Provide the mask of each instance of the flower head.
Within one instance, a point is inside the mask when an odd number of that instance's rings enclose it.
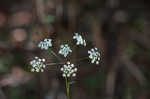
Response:
[[[86,46],[86,42],[83,38],[82,36],[77,33],[75,33],[75,36],[74,34],[73,39],[76,39],[77,43],[76,41],[76,45],[81,45]]]
[[[73,65],[75,64],[72,64],[68,61],[66,65],[65,63],[61,69],[62,73],[63,72],[62,76],[65,77],[75,77],[76,76],[77,68]]]
[[[49,47],[52,47],[52,39],[44,39],[44,41],[41,41],[38,45],[39,48],[47,50]]]
[[[30,64],[32,67],[31,71],[34,72],[41,72],[39,71],[43,72],[45,67],[46,67],[45,63],[44,65],[45,59],[40,59],[39,57],[35,57],[34,60],[31,61]]]
[[[92,48],[92,49],[88,51],[89,57],[91,59],[91,63],[94,63],[99,64],[100,58],[100,53],[99,53],[97,48]]]
[[[60,47],[59,54],[64,55],[65,58],[69,53],[69,52],[73,52],[72,51],[68,45],[69,44],[64,44],[66,45],[61,45]]]

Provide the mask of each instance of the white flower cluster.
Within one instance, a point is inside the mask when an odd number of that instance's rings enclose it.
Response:
[[[72,51],[68,45],[69,44],[65,44],[60,46],[59,54],[64,55],[65,58],[69,53],[70,52],[71,54]]]
[[[31,61],[30,64],[32,67],[31,72],[41,72],[39,71],[43,72],[45,67],[46,67],[45,63],[44,65],[45,59],[40,59],[39,57],[35,57],[34,60]]]
[[[65,77],[75,77],[76,76],[77,68],[73,65],[75,64],[72,64],[68,61],[66,65],[65,63],[61,69],[62,73],[63,72],[62,76]]]
[[[35,59],[30,62],[31,67],[32,65],[31,71],[34,72],[43,72],[45,67],[46,67],[45,63],[44,65],[45,59],[41,59],[37,57],[35,57]],[[74,68],[74,64],[70,64],[70,63],[68,60],[67,65],[64,65],[62,69],[61,67],[61,71],[63,71],[63,77],[68,77],[72,76],[74,77],[76,76],[77,68]],[[100,53],[99,53],[97,48],[93,48],[89,50],[88,51],[89,57],[91,61],[91,63],[99,64],[100,58]],[[64,56],[65,57],[67,57],[70,52],[71,54],[72,50],[68,44],[63,44],[61,45],[60,46],[60,50],[59,48],[58,54],[60,54]],[[52,39],[45,38],[45,39],[38,44],[38,47],[42,49],[47,50],[51,47],[52,47]],[[78,33],[74,33],[73,38],[75,41],[76,39],[76,45],[79,45],[86,46],[86,42],[84,38],[83,40],[83,37]],[[53,54],[56,56],[58,56],[55,53]]]
[[[91,59],[91,63],[94,63],[99,64],[100,58],[100,53],[99,53],[97,48],[92,48],[92,49],[88,51],[89,57]]]
[[[39,48],[43,49],[48,50],[49,47],[52,47],[52,39],[44,39],[44,41],[41,41],[38,45]]]
[[[72,36],[74,37],[72,38],[77,40],[76,45],[81,45],[86,46],[86,42],[82,37],[82,36],[77,33],[74,34],[76,35]]]

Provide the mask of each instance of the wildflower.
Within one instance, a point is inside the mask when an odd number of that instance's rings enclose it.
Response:
[[[64,44],[66,45],[61,45],[60,47],[59,54],[64,55],[65,58],[69,53],[69,52],[73,52],[72,51],[68,45],[69,44]]]
[[[92,48],[92,49],[88,51],[89,57],[91,59],[91,63],[94,63],[99,64],[100,58],[100,53],[99,53],[97,48]]]
[[[65,77],[75,77],[76,76],[77,68],[73,65],[75,64],[71,64],[68,60],[67,64],[64,64],[62,68],[60,69],[63,73],[62,76]]]
[[[35,57],[34,60],[31,61],[30,64],[32,67],[31,72],[41,72],[39,71],[43,72],[45,67],[46,67],[45,63],[44,65],[45,59],[40,59],[39,57]]]
[[[82,37],[82,36],[77,33],[74,34],[76,35],[72,36],[74,37],[72,38],[77,40],[76,45],[81,45],[86,46],[86,42]]]
[[[49,47],[52,47],[52,39],[44,39],[44,41],[41,41],[38,45],[39,48],[43,49],[48,50]]]

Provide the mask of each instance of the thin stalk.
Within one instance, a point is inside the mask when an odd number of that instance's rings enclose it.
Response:
[[[73,45],[72,50],[73,52],[75,50],[77,46],[75,45]]]
[[[76,61],[79,62],[80,62],[80,61],[88,59],[90,57],[86,57],[82,58]]]
[[[67,77],[65,77],[66,82],[65,80],[66,83],[66,89],[67,99],[70,99],[70,92],[69,88],[70,90],[70,85],[69,85]]]
[[[47,66],[56,65],[60,65],[65,63],[63,62],[59,62],[61,63],[50,63],[46,64]],[[80,61],[88,59],[88,57],[83,57],[85,58],[82,58],[76,61],[76,62],[80,62]]]
[[[50,63],[46,64],[47,66],[58,65],[64,64],[64,62],[60,63]]]
[[[59,56],[58,57],[54,51],[50,49],[50,51],[60,62],[62,60]]]

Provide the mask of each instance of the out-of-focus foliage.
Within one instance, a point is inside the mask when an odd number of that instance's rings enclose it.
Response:
[[[67,0],[1,0],[0,3],[0,99],[65,99],[65,82],[60,71],[61,65],[51,65],[46,67],[43,73],[30,73],[31,65],[28,63],[36,56],[47,59],[45,63],[59,63],[59,59],[52,54],[50,50],[44,51],[38,48],[38,43],[46,38],[53,38],[54,47],[52,48],[55,52],[59,52],[59,45],[69,43],[69,45],[73,50],[73,55],[68,55],[66,61],[70,61],[78,67],[77,78],[70,80],[74,80],[71,86],[71,99],[150,99],[150,74],[149,70],[150,62],[150,24],[150,16],[149,12],[150,8],[150,4],[149,0]],[[101,60],[99,65],[89,65],[90,60],[86,59],[82,61],[76,61],[88,56],[87,51],[94,46],[97,47],[101,53]],[[75,47],[74,46],[76,42],[70,43],[73,41],[69,38],[76,32],[80,33],[87,42],[87,47],[79,46],[80,50]]]
[[[93,74],[92,74],[89,76],[83,79],[83,81],[86,87],[87,86],[90,90],[94,90],[93,91],[97,89],[99,86],[100,85],[101,85],[104,79],[104,74],[100,72],[97,73]]]
[[[55,17],[51,15],[49,15],[45,16],[45,18],[43,20],[44,23],[47,24],[53,23],[55,21]]]

